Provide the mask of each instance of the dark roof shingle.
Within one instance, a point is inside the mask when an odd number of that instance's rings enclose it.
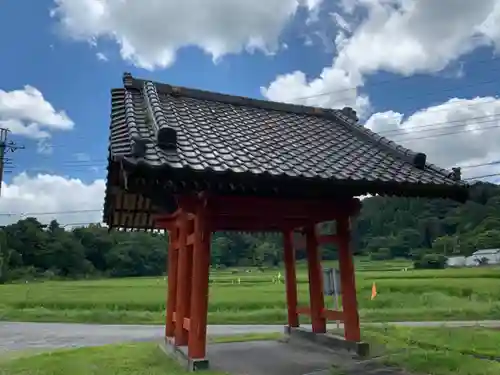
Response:
[[[316,181],[364,183],[372,186],[366,192],[377,193],[377,185],[396,184],[427,186],[439,186],[443,192],[448,189],[465,193],[466,185],[461,182],[450,172],[427,163],[425,155],[408,150],[372,132],[358,124],[350,109],[338,110],[321,109],[219,94],[139,80],[124,74],[124,88],[112,90],[112,105],[110,147],[111,160],[121,159],[130,164],[138,163],[150,169],[189,170],[210,173],[224,172],[303,179],[312,179]]]

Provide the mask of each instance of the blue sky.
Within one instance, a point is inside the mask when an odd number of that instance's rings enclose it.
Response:
[[[48,131],[46,137],[13,127],[10,139],[27,148],[9,155],[13,160],[12,172],[5,175],[4,197],[0,207],[11,212],[44,212],[74,205],[60,201],[65,192],[50,196],[51,188],[41,188],[43,178],[72,178],[69,190],[91,195],[77,206],[92,209],[100,206],[100,191],[105,173],[111,88],[121,86],[122,73],[127,71],[138,77],[232,94],[332,107],[350,105],[358,109],[367,127],[408,140],[406,145],[428,153],[430,161],[445,166],[480,164],[500,159],[500,131],[495,129],[500,109],[496,79],[500,66],[495,50],[500,28],[490,21],[500,12],[499,1],[486,1],[472,12],[466,1],[456,1],[453,13],[444,9],[451,0],[425,5],[399,0],[341,0],[328,2],[319,0],[274,0],[249,2],[222,0],[207,2],[190,0],[178,6],[167,0],[161,6],[153,0],[142,0],[142,8],[114,0],[4,0],[0,6],[0,89],[4,100],[28,85],[39,91],[55,117],[66,113],[66,130],[59,130],[32,114],[29,120],[23,112],[39,113],[21,102],[14,112],[0,103],[0,124],[4,126],[37,124],[35,129]],[[471,168],[468,177],[500,172],[497,167]],[[29,183],[45,192],[43,205],[30,191]],[[451,124],[454,135],[429,138]],[[433,18],[434,13],[450,19],[446,25]]]

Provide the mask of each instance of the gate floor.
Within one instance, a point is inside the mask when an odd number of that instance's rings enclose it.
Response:
[[[371,361],[357,361],[349,353],[341,351],[334,351],[318,345],[306,343],[288,343],[284,341],[256,341],[252,342],[213,344],[208,346],[208,355],[211,369],[226,372],[232,375],[338,375],[346,375],[409,375],[404,371],[393,368],[389,368],[379,363]]]
[[[317,371],[331,368],[334,358],[332,358],[332,352],[328,350],[322,350],[316,347],[291,344],[275,341],[256,341],[252,342],[230,343],[208,345],[208,357],[210,361],[210,369],[227,372],[233,375],[302,375],[311,373]]]

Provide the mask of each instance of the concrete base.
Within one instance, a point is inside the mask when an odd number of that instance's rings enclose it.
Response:
[[[188,371],[200,371],[209,369],[209,362],[207,358],[201,359],[189,359],[187,351],[187,347],[180,347],[175,345],[173,338],[166,338],[164,342],[160,343],[159,348],[165,353],[170,356],[172,356]]]
[[[297,327],[293,327],[285,326],[285,334],[289,336],[290,342],[294,340],[304,340],[328,347],[332,349],[340,349],[355,353],[358,357],[368,357],[370,352],[368,343],[364,342],[358,342],[348,341],[343,337],[327,333],[323,334],[313,333],[312,331]]]

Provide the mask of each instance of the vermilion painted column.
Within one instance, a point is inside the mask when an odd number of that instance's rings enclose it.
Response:
[[[326,333],[326,320],[323,316],[324,305],[323,276],[320,253],[318,247],[318,241],[315,225],[310,225],[305,228],[307,257],[308,265],[310,303],[312,326],[312,331],[315,333]]]
[[[296,269],[295,250],[293,246],[293,232],[291,230],[283,232],[284,255],[285,271],[286,293],[288,313],[288,327],[299,327],[299,319],[297,311],[297,307],[298,301],[297,292]]]
[[[206,351],[207,317],[208,311],[209,289],[210,254],[211,232],[207,220],[207,212],[200,201],[200,206],[197,211],[194,230],[195,235],[193,259],[192,272],[191,318],[189,337],[188,356],[192,359],[205,359]]]
[[[190,297],[190,288],[188,288],[189,268],[189,256],[187,246],[187,216],[185,212],[178,214],[177,223],[179,230],[179,235],[177,239],[178,249],[178,265],[176,303],[176,309],[175,340],[175,344],[179,346],[187,345],[188,339],[188,332],[183,326],[184,318],[187,317],[188,298]]]
[[[344,330],[345,340],[360,342],[360,326],[357,302],[355,280],[355,273],[352,253],[350,249],[350,220],[347,216],[336,220],[339,252],[339,260],[341,284],[342,301],[344,321]]]
[[[178,259],[177,236],[177,228],[175,227],[167,233],[169,237],[168,254],[168,288],[166,310],[166,318],[165,337],[173,337],[175,332],[175,324],[173,318],[176,306],[177,281],[178,275]]]

